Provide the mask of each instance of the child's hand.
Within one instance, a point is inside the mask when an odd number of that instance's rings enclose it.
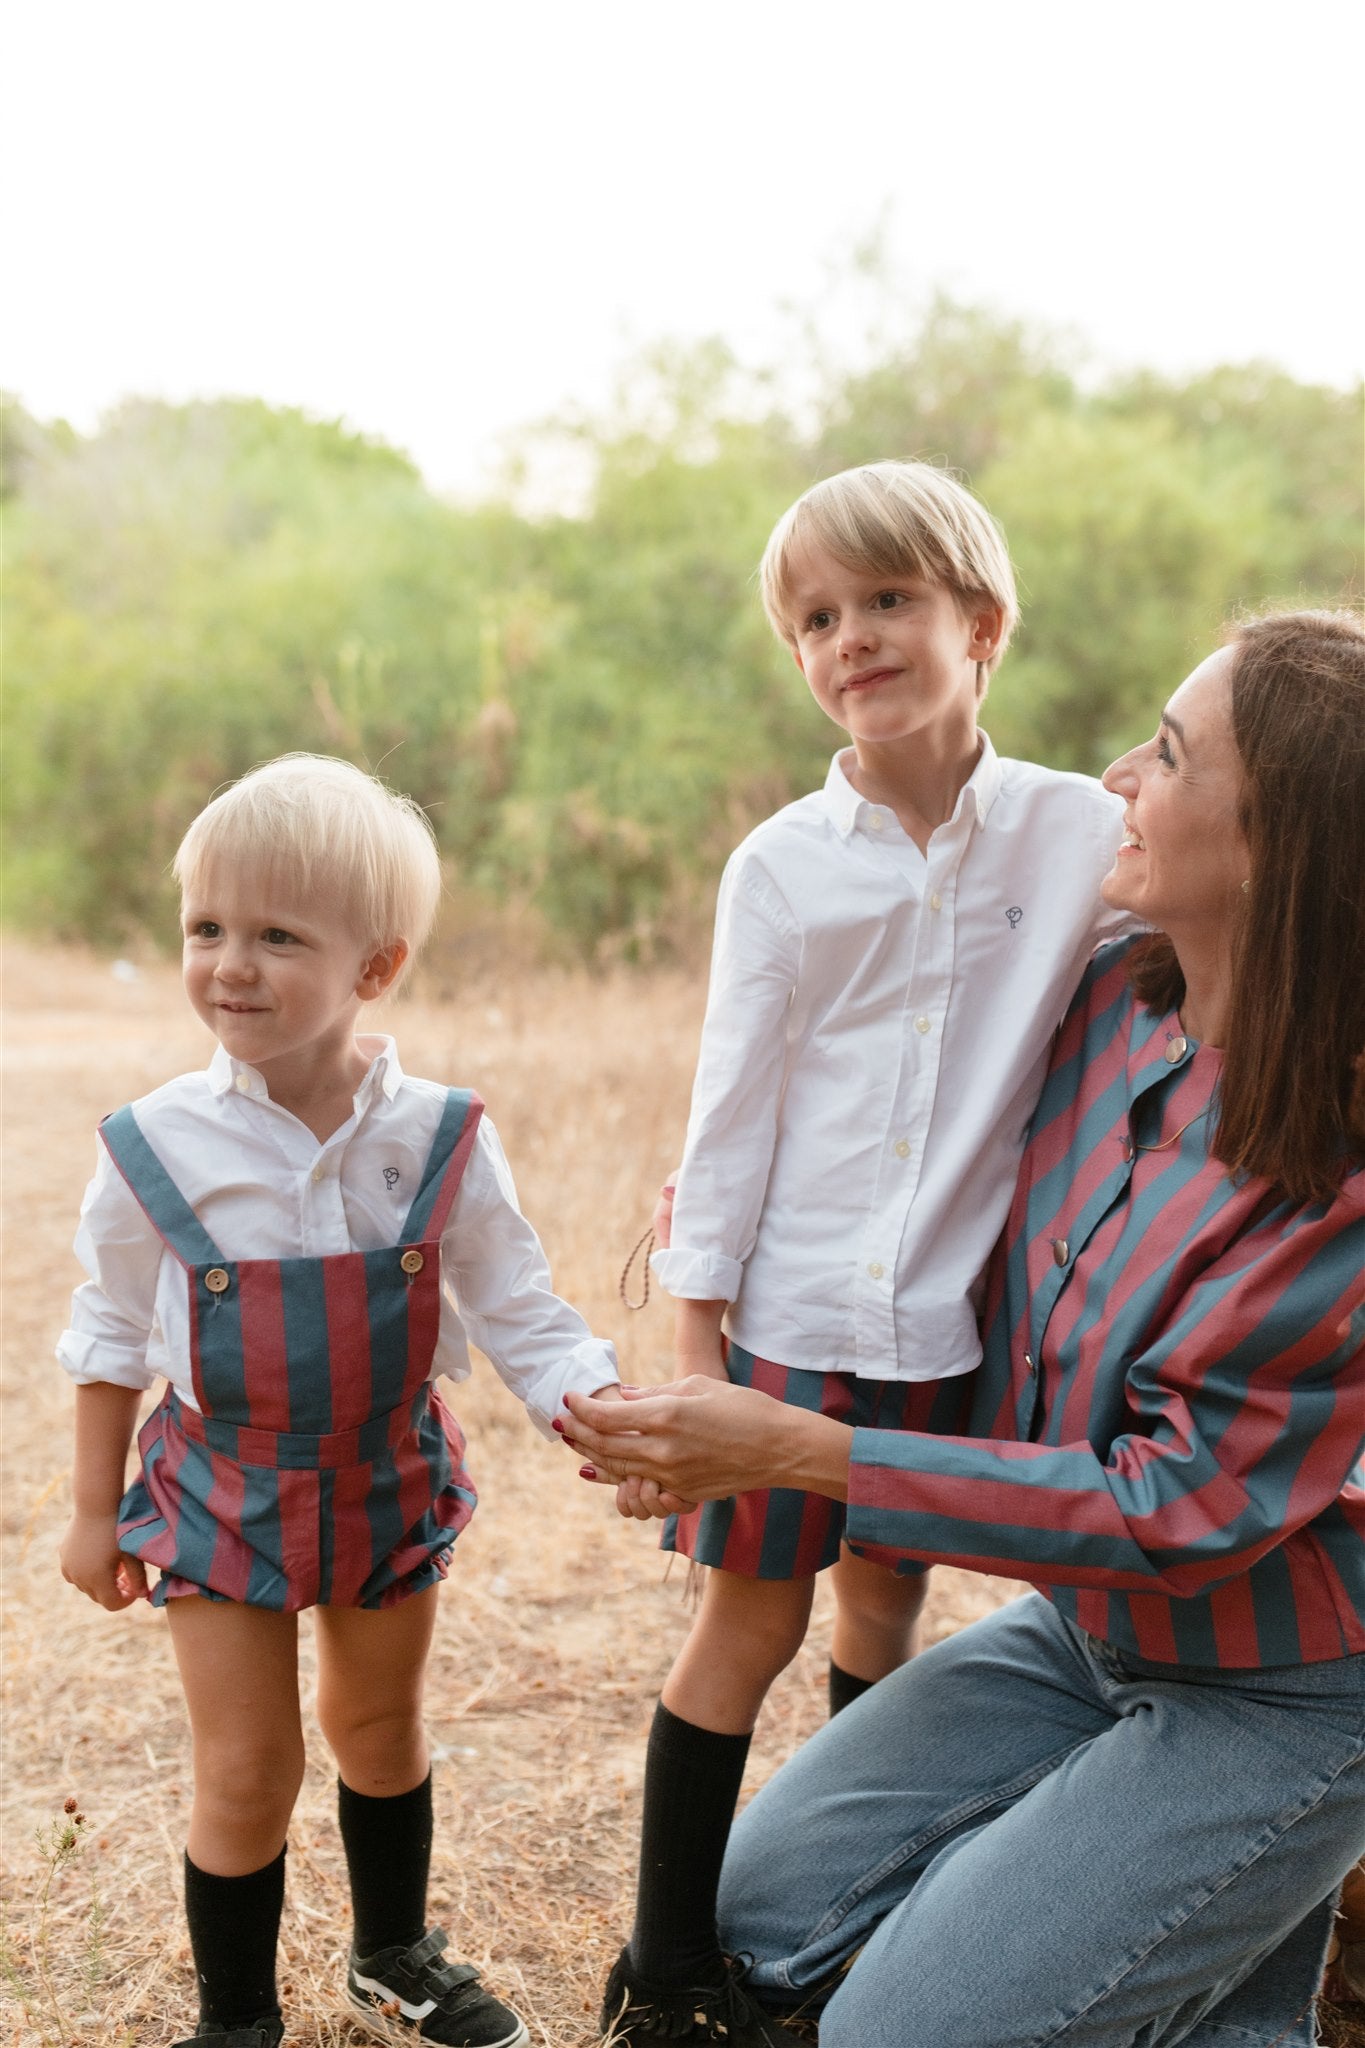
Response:
[[[679,1169],[674,1169],[659,1192],[652,1220],[652,1224],[657,1248],[668,1249],[671,1241],[671,1227]]]
[[[122,1555],[117,1546],[117,1513],[99,1514],[77,1511],[72,1517],[58,1551],[63,1578],[109,1612],[120,1611],[147,1595],[146,1570],[139,1560]]]
[[[624,1517],[643,1520],[658,1519],[692,1512],[695,1504],[662,1490],[656,1481],[629,1476],[618,1484],[616,1495],[617,1512]]]

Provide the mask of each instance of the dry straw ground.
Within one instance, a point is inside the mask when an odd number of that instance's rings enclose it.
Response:
[[[76,1270],[68,1247],[100,1115],[204,1058],[208,1046],[167,966],[148,964],[135,982],[116,980],[105,960],[12,945],[7,963],[4,1529],[5,1887],[10,1963],[0,1994],[2,2042],[161,2048],[186,2030],[192,2011],[191,1971],[179,1907],[179,1867],[190,1792],[190,1752],[164,1622],[147,1607],[109,1617],[61,1582],[54,1562],[67,1491],[70,1392],[50,1356]],[[650,1532],[616,1518],[607,1495],[579,1482],[571,1455],[542,1442],[484,1364],[458,1395],[482,1499],[446,1586],[428,1697],[438,1816],[432,1904],[459,1953],[482,1965],[527,2014],[534,2042],[568,2048],[591,2037],[598,1986],[628,1924],[642,1757],[653,1699],[687,1623],[680,1574],[666,1583]],[[391,1015],[410,1069],[477,1086],[487,1099],[563,1290],[619,1348],[628,1378],[668,1375],[668,1312],[657,1303],[633,1317],[617,1301],[616,1276],[682,1132],[702,992],[696,977],[524,973],[498,984],[484,970],[473,986],[436,970]],[[358,2041],[339,2000],[349,1921],[329,1759],[313,1730],[308,1775],[292,1827],[281,1964],[291,2048],[341,2048]],[[806,1650],[773,1692],[755,1742],[746,1795],[821,1721],[829,1607],[822,1601]],[[1007,1595],[1008,1585],[942,1571],[936,1578],[929,1634],[945,1634]],[[82,1844],[40,1905],[47,1865],[35,1838],[72,1797],[88,1819]]]

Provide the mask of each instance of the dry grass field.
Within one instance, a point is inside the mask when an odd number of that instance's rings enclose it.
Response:
[[[0,1987],[0,2042],[159,2048],[186,2032],[195,2006],[178,1882],[191,1779],[189,1747],[164,1620],[146,1606],[111,1617],[60,1581],[54,1553],[66,1512],[70,1391],[51,1354],[77,1270],[69,1246],[100,1115],[205,1059],[210,1043],[183,1003],[174,969],[154,962],[123,982],[95,956],[10,946],[5,1037],[4,1495],[4,1836],[7,1966]],[[544,1443],[482,1361],[457,1398],[482,1499],[445,1586],[428,1698],[438,1811],[431,1912],[451,1929],[453,1951],[480,1964],[526,2013],[534,2042],[565,2048],[592,2038],[598,1986],[629,1924],[643,1748],[654,1699],[687,1622],[682,1572],[666,1580],[650,1529],[618,1520],[608,1494],[580,1483],[571,1454]],[[626,1378],[667,1378],[669,1316],[659,1301],[633,1316],[617,1300],[618,1274],[682,1134],[702,992],[697,977],[523,973],[501,986],[484,969],[470,986],[444,967],[432,970],[389,1016],[409,1070],[479,1087],[507,1145],[524,1205],[545,1238],[560,1288],[619,1349]],[[291,2048],[341,2048],[359,2041],[340,2002],[349,1915],[328,1755],[313,1730],[309,1771],[291,1830],[281,1969]],[[773,1692],[755,1741],[745,1796],[823,1719],[829,1610],[822,1600],[804,1653]],[[1009,1593],[1007,1582],[938,1573],[928,1632],[944,1635]],[[38,1839],[72,1797],[86,1818],[78,1850],[54,1877]]]

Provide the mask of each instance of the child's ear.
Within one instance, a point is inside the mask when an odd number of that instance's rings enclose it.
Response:
[[[791,650],[794,661],[800,672],[805,676],[804,663],[799,648],[793,647]]]
[[[410,950],[407,940],[398,938],[377,949],[362,963],[356,985],[356,992],[362,1001],[378,1000],[393,985],[409,956]]]
[[[972,614],[971,620],[973,635],[969,652],[972,659],[979,661],[987,659],[995,652],[1004,630],[1004,610],[998,605],[984,605],[978,607]]]

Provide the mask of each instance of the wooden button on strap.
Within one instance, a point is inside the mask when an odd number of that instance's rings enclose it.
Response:
[[[408,1275],[413,1276],[423,1270],[425,1263],[424,1254],[419,1250],[412,1247],[403,1252],[399,1262],[402,1270]]]
[[[228,1273],[220,1267],[214,1267],[206,1272],[204,1276],[204,1284],[209,1291],[217,1296],[228,1289],[230,1282]]]

